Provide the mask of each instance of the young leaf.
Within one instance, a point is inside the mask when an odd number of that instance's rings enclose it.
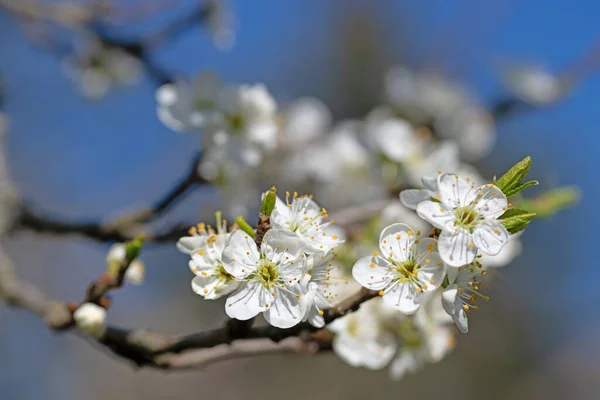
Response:
[[[505,174],[499,179],[497,181],[495,185],[499,188],[509,197],[510,197],[509,193],[513,192],[520,187],[526,176],[531,166],[531,157],[527,156],[521,161],[516,164]]]
[[[525,210],[519,209],[509,209],[501,216],[499,218],[501,222],[508,231],[512,234],[516,233],[522,230],[530,223],[533,218],[535,218],[536,214]]]
[[[532,180],[534,181],[529,181],[525,183],[524,183],[517,187],[511,190],[504,192],[507,197],[508,198],[509,198],[519,193],[525,189],[531,186],[535,186],[539,184],[540,183],[536,180]]]

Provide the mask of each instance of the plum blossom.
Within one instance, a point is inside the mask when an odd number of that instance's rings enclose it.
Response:
[[[384,303],[406,314],[413,314],[419,309],[423,294],[435,290],[443,281],[445,274],[445,267],[436,248],[437,240],[429,238],[422,238],[420,232],[416,232],[404,224],[398,223],[386,227],[381,233],[379,244],[381,255],[375,250],[372,256],[364,257],[357,261],[353,268],[353,276],[358,283],[371,290],[378,290],[383,298]]]
[[[304,320],[309,322],[313,326],[321,328],[325,325],[324,314],[324,310],[332,307],[339,297],[340,293],[344,291],[348,286],[348,279],[342,276],[338,268],[332,263],[335,258],[333,251],[330,251],[326,254],[316,254],[310,255],[307,259],[307,264],[306,273],[302,281],[303,290],[306,294],[305,299],[307,306]]]
[[[294,326],[303,319],[306,309],[306,303],[302,297],[302,289],[300,284],[305,272],[305,259],[304,250],[296,235],[286,230],[272,229],[266,233],[259,250],[253,238],[249,237],[245,232],[238,230],[232,233],[223,252],[223,264],[226,271],[237,281],[241,282],[239,288],[227,298],[225,310],[232,319],[247,320],[261,313],[271,325],[281,328],[288,328]]]
[[[415,315],[413,319],[401,321],[397,330],[403,342],[395,358],[390,365],[390,376],[396,380],[400,380],[408,373],[412,373],[419,370],[428,363],[436,363],[442,360],[455,345],[454,334],[454,329],[451,325],[453,321],[445,312],[441,304],[440,291],[428,295],[423,305]]]
[[[221,219],[221,212],[216,212],[216,230],[211,227],[201,223],[196,226],[191,228],[189,232],[191,236],[181,238],[178,242],[178,248],[183,252],[190,255],[189,268],[195,276],[192,280],[191,285],[193,292],[209,300],[213,300],[219,298],[232,292],[239,287],[239,282],[225,270],[223,264],[223,252],[226,244],[231,234],[227,232],[227,222]]]
[[[275,208],[271,216],[270,220],[273,227],[279,229],[288,231],[295,235],[301,243],[307,253],[327,252],[339,244],[343,243],[343,239],[337,235],[329,233],[327,228],[331,225],[331,221],[327,221],[327,211],[319,206],[312,200],[312,196],[299,196],[295,192],[290,203],[290,194],[286,191],[286,200],[285,204],[278,196]]]
[[[336,334],[333,340],[333,351],[345,362],[354,367],[362,367],[373,370],[384,368],[392,359],[398,347],[394,336],[384,325],[379,313],[384,305],[378,298],[363,304],[356,312],[337,319],[327,327]]]
[[[438,187],[439,193],[436,194],[436,201],[427,200],[419,203],[417,209],[418,215],[437,228],[442,230],[439,240],[439,253],[446,264],[453,267],[458,267],[471,263],[479,251],[492,255],[497,255],[508,240],[508,232],[497,218],[505,212],[508,206],[507,198],[499,188],[491,184],[484,185],[477,187],[469,178],[465,180],[454,174],[443,174],[438,177]]]
[[[142,285],[145,274],[145,267],[144,262],[138,259],[133,259],[130,263],[127,269],[124,277],[125,281],[138,285]],[[111,269],[116,269],[120,267],[120,265],[126,261],[126,244],[118,243],[111,246],[108,251],[106,257],[107,266]]]
[[[78,329],[84,333],[99,339],[104,334],[106,327],[106,310],[102,307],[93,303],[88,303],[83,304],[77,308],[73,314],[73,318]]]
[[[486,270],[480,262],[475,262],[458,269],[458,274],[454,280],[451,280],[451,284],[444,289],[442,295],[442,304],[446,312],[450,315],[461,332],[468,333],[468,314],[473,310],[480,308],[475,304],[478,298],[482,298],[486,302],[490,298],[480,293],[480,286],[482,281],[482,277],[486,274]]]

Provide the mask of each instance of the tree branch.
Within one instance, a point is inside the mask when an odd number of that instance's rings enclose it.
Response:
[[[187,232],[187,227],[177,226],[161,234],[153,235],[148,233],[144,224],[152,221],[159,217],[183,200],[192,188],[198,185],[206,185],[211,183],[202,177],[196,172],[202,159],[202,152],[194,157],[185,176],[157,202],[148,209],[135,212],[107,223],[91,222],[67,222],[60,218],[55,218],[39,215],[27,206],[23,206],[19,217],[15,224],[15,229],[27,229],[41,233],[64,234],[79,234],[101,242],[122,242],[133,239],[141,234],[146,234],[146,241],[166,242],[176,240]]]

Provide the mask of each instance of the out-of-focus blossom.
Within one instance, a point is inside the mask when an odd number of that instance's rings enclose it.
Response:
[[[221,50],[229,50],[235,45],[235,19],[230,7],[229,0],[206,0],[207,13],[206,26],[211,36],[213,42],[216,47]]]
[[[438,291],[427,296],[423,307],[421,307],[412,320],[406,320],[399,324],[397,331],[402,341],[402,345],[399,350],[396,357],[390,365],[390,376],[396,380],[400,380],[408,373],[412,373],[419,370],[427,363],[437,363],[443,359],[455,345],[454,334],[454,329],[451,325],[452,319],[447,315],[442,307],[440,293]]]
[[[512,93],[522,100],[533,105],[542,106],[550,104],[558,100],[567,95],[569,87],[564,80],[539,66],[535,65],[523,65],[523,66],[504,67],[502,76],[505,84]]]
[[[307,143],[320,137],[330,128],[332,121],[332,116],[330,111],[326,104],[319,99],[306,97],[307,98],[301,98],[295,101],[285,110],[282,139],[285,145],[295,145]]]
[[[445,275],[445,267],[437,251],[437,240],[425,237],[405,224],[398,223],[386,227],[381,233],[379,244],[381,255],[375,250],[372,256],[364,257],[357,261],[353,268],[353,276],[359,284],[369,289],[379,291],[383,298],[384,303],[406,314],[413,314],[419,309],[423,294],[434,290],[441,285]]]
[[[104,308],[92,303],[84,303],[76,309],[72,316],[79,330],[88,335],[99,338],[104,334],[106,327],[106,311]]]
[[[333,350],[340,358],[350,365],[356,367],[362,367],[373,370],[384,368],[392,359],[397,349],[397,345],[394,335],[383,325],[379,314],[384,305],[378,298],[364,304],[356,311],[334,321],[328,328],[336,334],[333,340]]]
[[[94,40],[87,43],[83,50],[65,58],[63,64],[65,71],[73,80],[79,88],[83,95],[92,99],[97,99],[106,95],[112,86],[127,85],[133,84],[138,81],[142,73],[142,67],[140,63],[137,59],[121,49],[107,45],[99,41]]]
[[[179,81],[161,86],[156,92],[157,108],[157,114],[162,123],[177,132],[192,132],[216,124],[221,121],[221,116],[216,107],[217,98],[222,88],[222,81],[213,73],[205,71],[189,82],[185,81]]]
[[[111,246],[106,256],[106,261],[109,271],[116,272],[126,260],[126,244],[118,243]],[[145,274],[145,265],[140,259],[134,259],[129,264],[124,277],[126,281],[138,285],[142,285]]]

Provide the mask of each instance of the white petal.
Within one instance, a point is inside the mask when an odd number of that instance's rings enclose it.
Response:
[[[367,256],[358,260],[354,266],[352,272],[354,279],[363,287],[373,290],[381,290],[385,288],[389,285],[391,277],[388,273],[391,265],[389,262],[379,257],[371,256]]]
[[[462,333],[468,333],[468,319],[466,311],[461,307],[460,309],[457,309],[457,311],[453,317],[454,321],[459,329]]]
[[[271,294],[260,284],[256,283],[248,282],[242,284],[234,293],[227,298],[225,308],[226,312],[229,317],[241,320],[247,320],[254,317],[267,309],[266,304],[269,304],[272,298]]]
[[[366,368],[372,370],[377,370],[385,367],[390,362],[396,351],[397,345],[392,335],[382,334],[375,339],[376,340],[367,341],[367,351],[363,355],[362,365]]]
[[[450,174],[446,173],[438,177],[438,188],[441,199],[442,202],[452,208],[460,207],[468,205],[476,193],[476,189],[471,186],[475,186],[455,174]]]
[[[508,201],[505,194],[496,186],[489,184],[481,186],[477,189],[477,202],[475,206],[479,213],[487,219],[493,219],[497,218],[505,212],[508,206]]]
[[[192,289],[195,293],[203,297],[208,300],[211,300],[219,298],[232,292],[239,286],[239,283],[235,281],[226,282],[222,281],[217,277],[213,275],[201,276],[195,276],[191,283]]]
[[[454,224],[456,217],[452,209],[442,203],[427,200],[418,204],[417,209],[417,214],[423,219],[439,229],[450,230],[454,228]]]
[[[417,371],[421,364],[416,357],[415,352],[408,350],[402,350],[396,359],[392,363],[390,367],[390,376],[395,380],[399,380],[403,378],[407,373],[411,373]]]
[[[400,199],[403,205],[412,210],[416,210],[419,203],[423,201],[429,200],[431,196],[431,192],[425,189],[409,189],[407,190],[403,190],[400,194]]]
[[[386,291],[383,297],[384,303],[408,315],[413,314],[419,309],[421,301],[422,294],[416,290],[414,284],[410,283],[403,283],[399,282],[390,290]]]
[[[236,230],[231,235],[227,245],[223,251],[222,257],[223,265],[226,271],[237,279],[244,279],[256,269],[259,256],[258,250],[253,238],[241,230]]]
[[[448,279],[450,283],[454,283],[456,280],[460,272],[458,267],[450,266],[447,265],[446,271]]]
[[[421,180],[425,189],[431,192],[436,193],[438,192],[438,186],[437,177],[422,176]]]
[[[453,284],[448,286],[447,288],[443,290],[441,297],[442,306],[448,315],[454,316],[456,312],[456,307],[458,292],[458,286]]]
[[[438,250],[443,261],[448,265],[452,267],[459,267],[471,263],[477,254],[477,246],[473,243],[472,236],[464,230],[460,228],[455,229],[450,231],[444,230],[441,234],[438,241]]]
[[[305,249],[302,242],[298,240],[298,236],[288,230],[278,229],[271,229],[265,234],[263,243],[261,246],[261,252],[269,259],[276,263],[282,260],[294,261],[299,258],[301,254],[303,254]]]
[[[196,236],[189,236],[180,238],[177,243],[177,249],[182,252],[186,254],[190,254],[194,250],[202,246],[206,240],[207,235],[200,235]]]
[[[505,227],[497,220],[487,220],[480,224],[474,229],[473,238],[475,244],[481,251],[490,255],[497,255],[508,242],[509,234]]]
[[[397,223],[388,226],[381,231],[379,242],[379,247],[385,259],[390,257],[396,261],[400,262],[407,261],[409,252],[418,234],[412,228],[405,224]]]
[[[289,328],[299,323],[305,315],[306,303],[296,296],[302,296],[299,287],[285,287],[287,288],[274,287],[275,294],[273,304],[270,305],[264,313],[265,318],[268,323],[276,327],[284,329]]]

